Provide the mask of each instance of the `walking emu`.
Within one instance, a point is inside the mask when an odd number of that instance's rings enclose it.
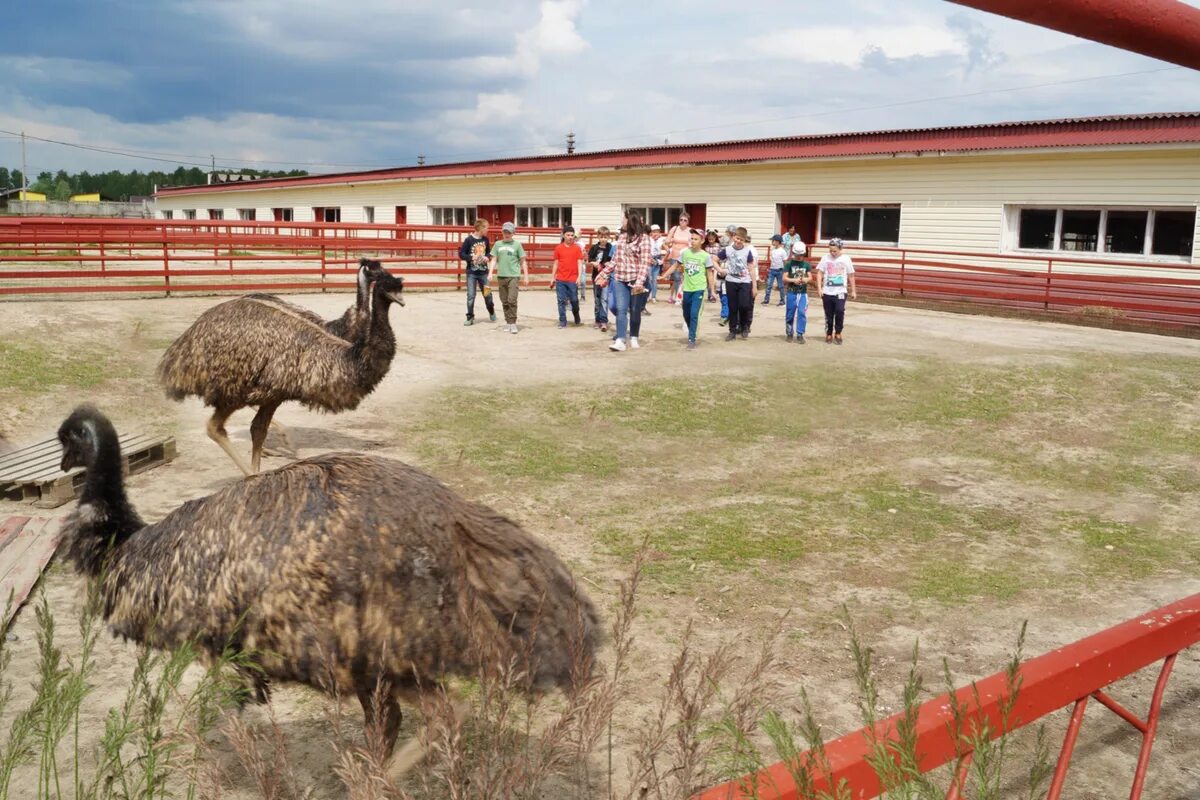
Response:
[[[207,658],[217,658],[228,643],[248,654],[262,670],[253,673],[259,698],[265,701],[270,681],[294,681],[325,691],[358,695],[368,722],[381,724],[390,750],[401,724],[397,695],[408,699],[449,675],[468,675],[518,658],[527,659],[530,689],[566,688],[583,675],[576,665],[591,664],[600,636],[596,611],[558,556],[515,523],[484,506],[463,500],[435,479],[399,461],[351,453],[325,454],[242,480],[208,496],[185,503],[157,523],[145,524],[126,498],[117,433],[108,419],[92,406],[79,406],[58,429],[63,469],[86,468],[82,498],[63,525],[63,553],[76,570],[99,584],[103,613],[114,634],[157,648],[172,648],[193,640]],[[375,720],[375,687],[385,687],[381,720]]]
[[[403,303],[403,279],[386,273],[376,279],[372,288],[370,317],[349,342],[336,336],[291,305],[274,298],[240,297],[207,310],[166,350],[158,366],[158,377],[168,396],[177,401],[194,394],[215,410],[207,425],[207,433],[247,475],[258,473],[263,445],[273,415],[281,403],[294,399],[314,409],[336,412],[354,409],[387,373],[395,353],[395,340],[388,315],[391,302]],[[248,465],[231,444],[224,426],[230,415],[245,406],[258,408],[251,425],[251,460]]]

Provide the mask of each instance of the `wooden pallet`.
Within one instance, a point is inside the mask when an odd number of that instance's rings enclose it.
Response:
[[[32,590],[52,556],[60,540],[60,520],[23,516],[15,516],[0,520],[0,607],[8,609],[0,625],[0,630],[5,629],[12,616],[17,612]]]
[[[38,508],[53,508],[68,502],[76,497],[84,481],[84,470],[78,467],[65,474],[61,470],[61,445],[55,437],[0,455],[0,496],[7,500],[30,501]],[[136,433],[127,433],[119,437],[123,464],[127,474],[134,474],[171,460],[176,456],[175,440],[171,437],[157,437]]]

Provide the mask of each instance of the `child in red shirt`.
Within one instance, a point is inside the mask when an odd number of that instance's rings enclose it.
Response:
[[[578,285],[583,278],[586,255],[576,241],[574,227],[568,226],[563,229],[563,240],[553,251],[554,267],[554,279],[552,284],[556,291],[559,319],[558,328],[567,328],[565,310],[569,301],[576,326],[581,324],[579,306]]]

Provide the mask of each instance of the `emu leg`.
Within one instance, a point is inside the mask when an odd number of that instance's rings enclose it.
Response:
[[[251,468],[255,474],[259,472],[262,450],[273,415],[280,403],[273,403],[260,406],[251,424],[251,439],[252,443]]]
[[[355,690],[363,709],[368,738],[372,728],[377,726],[382,738],[382,755],[390,754],[395,746],[402,720],[402,713],[398,702],[393,693],[385,686],[377,693],[374,686],[359,685]]]
[[[429,740],[431,736],[427,733],[424,737],[418,736],[409,741],[393,755],[387,771],[389,777],[395,779],[400,777],[423,759],[427,750],[426,742],[421,739]],[[450,705],[454,726],[460,727],[469,707],[466,701],[460,698],[451,700]],[[435,724],[429,720],[427,727]]]
[[[254,473],[244,459],[234,448],[229,440],[224,424],[229,417],[237,409],[223,408],[217,408],[207,424],[207,432],[209,437],[223,449],[247,477]]]

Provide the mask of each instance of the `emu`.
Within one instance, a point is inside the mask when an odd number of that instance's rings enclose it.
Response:
[[[157,375],[169,398],[179,400],[194,394],[215,410],[206,427],[208,434],[247,476],[259,472],[263,444],[274,413],[283,402],[296,400],[311,408],[334,412],[352,410],[378,385],[392,364],[396,345],[388,314],[392,302],[403,304],[403,278],[382,274],[372,287],[370,315],[366,325],[360,325],[351,342],[338,337],[313,320],[310,313],[275,298],[240,297],[207,310],[167,348],[158,366]],[[248,465],[229,441],[224,422],[236,411],[245,407],[258,408],[251,425],[251,459]]]
[[[516,658],[526,659],[530,691],[569,687],[590,671],[601,635],[596,610],[557,555],[517,524],[486,507],[463,499],[432,477],[396,460],[351,453],[324,454],[241,480],[203,498],[188,501],[155,523],[144,523],[126,497],[117,433],[107,417],[92,406],[80,406],[58,428],[63,469],[86,468],[82,497],[63,525],[63,554],[76,571],[98,584],[103,614],[113,634],[159,649],[194,642],[207,659],[216,659],[229,644],[249,655],[258,667],[246,675],[261,702],[268,700],[271,680],[297,682],[323,691],[358,696],[368,725],[380,724],[390,753],[402,719],[397,697],[410,701],[448,676],[472,676]],[[415,742],[396,755],[392,764],[421,757]],[[384,687],[382,703],[373,702],[378,687]]]

